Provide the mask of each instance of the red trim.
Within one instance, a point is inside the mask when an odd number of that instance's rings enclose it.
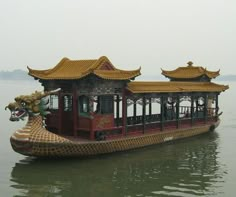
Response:
[[[77,127],[77,130],[81,130],[90,132],[91,129],[89,128]]]
[[[97,129],[95,130],[97,131],[107,131],[117,129],[121,129],[124,127],[109,127],[111,128]],[[81,127],[79,128],[78,126],[77,130],[81,130],[90,132],[91,130],[91,128],[85,128]]]
[[[145,134],[143,134],[142,130],[138,130],[130,131],[126,133],[126,136],[141,136],[149,134],[159,133],[172,131],[175,132],[177,128],[174,126],[169,124],[165,124],[164,126],[163,124],[163,131],[159,130],[161,129],[157,127],[155,128],[147,129],[145,132]],[[184,121],[183,121],[178,129],[191,128],[205,125],[210,125],[216,122],[216,121],[209,120],[207,124],[204,124],[204,119],[196,121],[196,124],[192,127],[191,124],[191,119],[188,120]],[[118,139],[124,137],[122,133],[120,134],[116,134],[106,135],[106,139],[109,140],[114,139]],[[102,129],[101,131],[111,130],[115,129],[119,129],[121,130],[124,128],[122,127],[109,127],[111,128]],[[90,128],[77,128],[78,130],[82,130],[90,133],[91,135]],[[85,138],[76,137],[71,139],[76,139],[85,140]],[[93,138],[93,141],[95,141],[95,138]],[[90,140],[92,139],[87,139]],[[69,137],[71,137],[70,135]],[[173,122],[174,124],[174,121]],[[94,131],[93,132],[94,134]]]

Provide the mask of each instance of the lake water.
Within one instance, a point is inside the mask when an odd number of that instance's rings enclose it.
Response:
[[[192,138],[161,145],[156,145],[146,148],[126,152],[93,157],[82,159],[71,159],[41,160],[20,155],[14,152],[10,145],[9,139],[11,135],[17,128],[21,128],[24,124],[24,122],[13,123],[9,121],[10,112],[4,110],[5,106],[20,94],[28,94],[37,89],[42,91],[42,87],[37,82],[27,81],[0,81],[0,90],[1,94],[0,109],[1,124],[0,133],[0,196],[31,196],[35,197],[50,196],[112,197],[124,197],[187,196],[222,196],[231,197],[235,196],[236,176],[236,112],[234,104],[236,101],[236,82],[218,82],[230,85],[230,89],[220,95],[219,99],[220,109],[224,112],[221,118],[222,122],[215,132]]]

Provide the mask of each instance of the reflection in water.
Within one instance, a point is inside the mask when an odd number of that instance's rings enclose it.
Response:
[[[12,171],[12,187],[22,196],[128,196],[194,196],[215,195],[219,194],[221,184],[224,180],[224,166],[218,162],[217,150],[218,140],[217,133],[211,133],[206,135],[184,140],[169,144],[153,146],[146,148],[128,152],[83,159],[51,160],[42,160],[30,158],[26,158],[15,165]]]

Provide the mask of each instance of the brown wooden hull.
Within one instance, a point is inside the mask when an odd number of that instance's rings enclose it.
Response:
[[[43,131],[47,136],[47,132],[51,135],[50,140],[46,140],[45,137],[41,139],[36,139],[41,137],[35,132],[32,133],[36,136],[30,138],[32,140],[21,140],[16,138],[12,136],[10,140],[13,149],[17,152],[21,154],[29,156],[44,157],[78,157],[102,154],[128,150],[166,142],[181,139],[198,135],[212,131],[219,125],[220,121],[219,121],[209,124],[208,124],[186,128],[182,128],[165,131],[161,132],[159,131],[155,133],[149,134],[144,134],[137,136],[125,136],[118,139],[99,141],[81,141],[71,140],[52,134],[47,131]]]

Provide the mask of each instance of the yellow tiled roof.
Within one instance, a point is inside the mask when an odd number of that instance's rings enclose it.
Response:
[[[153,82],[135,81],[137,82],[132,82],[128,83],[127,89],[133,93],[162,93],[181,92],[221,92],[227,90],[229,87],[226,85],[221,85],[210,82]]]
[[[28,67],[29,72],[29,76],[30,75],[39,79],[50,80],[56,79],[67,80],[75,79],[79,79],[88,75],[92,73],[96,75],[101,78],[105,79],[122,80],[126,80],[131,79],[139,75],[140,75],[140,68],[136,70],[128,71],[118,69],[114,67],[107,57],[103,56],[98,59],[86,60],[71,60],[67,58],[63,58],[54,68],[46,70],[34,70]]]
[[[189,79],[200,77],[200,76],[205,75],[209,77],[211,79],[216,77],[219,76],[219,70],[217,71],[209,71],[205,68],[198,66],[192,66],[193,63],[192,62],[188,62],[188,66],[182,67],[180,67],[174,70],[170,71],[162,70],[162,74],[167,77],[172,78]]]

